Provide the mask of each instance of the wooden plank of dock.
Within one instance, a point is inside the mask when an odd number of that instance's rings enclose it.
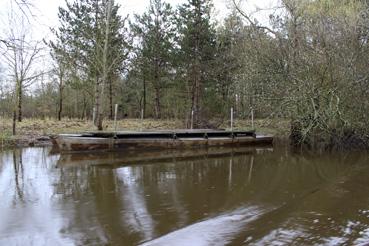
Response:
[[[165,138],[188,137],[200,137],[198,138],[206,137],[204,138],[211,137],[221,137],[244,136],[254,136],[255,131],[227,131],[223,129],[175,129],[171,130],[146,131],[119,131],[115,132],[109,131],[99,131],[101,132],[91,131],[82,133],[78,136],[83,137],[100,137],[107,138],[111,137],[122,138],[130,137],[135,138],[135,137],[140,138],[144,137],[147,138]]]

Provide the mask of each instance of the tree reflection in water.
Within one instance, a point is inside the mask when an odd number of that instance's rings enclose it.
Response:
[[[368,208],[369,176],[368,155],[358,153],[313,155],[291,153],[283,149],[262,152],[254,150],[213,153],[185,152],[185,156],[168,158],[170,152],[162,153],[151,161],[146,159],[149,153],[130,154],[132,163],[126,162],[122,155],[112,153],[99,155],[89,154],[84,157],[79,155],[64,156],[48,155],[48,148],[28,148],[28,149],[0,152],[0,195],[2,199],[0,206],[0,245],[6,245],[13,241],[17,244],[78,245],[92,244],[131,245],[159,242],[163,244],[181,240],[185,243],[194,242],[209,242],[212,238],[219,242],[229,242],[235,244],[268,244],[273,243],[328,244],[337,240],[344,243],[353,244],[369,239],[369,234],[366,230],[369,226]]]
[[[14,205],[18,202],[16,201],[24,202],[23,196],[24,190],[24,172],[22,156],[22,149],[17,149],[13,151],[13,160],[14,174],[15,188]]]

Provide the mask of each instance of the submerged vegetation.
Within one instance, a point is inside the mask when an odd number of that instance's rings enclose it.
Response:
[[[24,117],[45,118],[93,120],[98,129],[106,128],[110,121],[103,122],[103,118],[114,119],[114,104],[119,104],[118,118],[153,118],[167,122],[181,122],[180,127],[220,127],[228,121],[230,108],[234,107],[236,119],[248,121],[252,113],[261,122],[293,122],[289,127],[283,126],[283,131],[291,128],[291,138],[296,145],[302,143],[313,146],[369,147],[369,103],[367,99],[369,90],[369,27],[368,2],[361,0],[348,1],[344,0],[281,0],[271,14],[268,23],[259,23],[239,1],[230,4],[231,12],[224,20],[216,20],[211,0],[191,0],[179,6],[173,6],[161,0],[152,0],[144,13],[128,17],[119,15],[120,6],[112,0],[67,0],[66,7],[59,9],[59,26],[53,30],[54,38],[45,42],[50,51],[53,62],[51,72],[33,73],[31,67],[39,51],[39,43],[28,42],[26,33],[11,32],[13,36],[2,38],[6,57],[2,62],[9,70],[10,77],[2,76],[0,95],[0,108],[3,118],[13,118],[13,126]],[[15,64],[30,64],[25,77]],[[35,81],[42,81],[30,89],[29,84]],[[18,134],[23,133],[21,123]],[[7,125],[7,132],[13,127]],[[17,34],[25,39],[17,39]]]

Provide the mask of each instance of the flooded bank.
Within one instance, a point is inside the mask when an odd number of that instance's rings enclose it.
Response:
[[[27,148],[0,152],[0,245],[145,245],[234,245],[329,244],[359,244],[369,241],[369,154],[355,153],[314,155],[294,154],[285,149],[256,149],[230,150],[202,153],[198,151],[181,153],[129,153],[128,157],[116,154],[100,155],[49,155],[49,148]]]

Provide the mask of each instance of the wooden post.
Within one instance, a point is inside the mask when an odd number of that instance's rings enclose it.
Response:
[[[231,107],[231,131],[233,131],[233,107]]]
[[[193,125],[194,121],[193,123],[194,117],[194,110],[192,110],[191,113],[191,130],[193,129]]]
[[[118,108],[118,104],[115,104],[114,120],[114,127],[115,133],[117,130],[117,118]]]
[[[254,110],[255,109],[251,108],[251,119],[252,129],[254,129]]]

